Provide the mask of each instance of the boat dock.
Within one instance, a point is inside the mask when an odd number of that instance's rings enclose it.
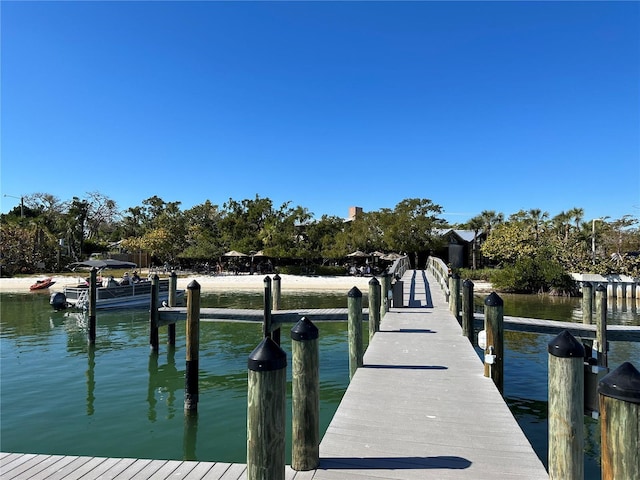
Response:
[[[412,307],[392,308],[384,317],[364,356],[364,365],[357,370],[320,444],[320,464],[318,469],[306,472],[296,472],[286,466],[285,479],[293,480],[431,479],[548,479],[548,474],[491,379],[484,377],[482,363],[452,314],[434,278],[429,273],[414,275],[411,269],[405,273],[405,304]],[[215,462],[110,458],[4,453],[0,458],[0,476],[4,479],[93,479],[97,478],[140,479],[246,479],[246,465]]]

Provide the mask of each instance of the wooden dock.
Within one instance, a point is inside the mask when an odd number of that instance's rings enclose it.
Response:
[[[433,277],[420,271],[413,278],[413,270],[405,280],[405,308],[393,308],[382,320],[381,329],[371,341],[364,357],[364,366],[356,372],[320,444],[320,468],[307,472],[295,472],[287,466],[285,479],[343,480],[384,479],[548,479],[547,473],[492,381],[484,377],[482,363],[451,313]],[[87,479],[104,478],[133,479],[246,479],[246,465],[224,463],[84,457],[4,453],[0,459],[0,477],[4,479]]]

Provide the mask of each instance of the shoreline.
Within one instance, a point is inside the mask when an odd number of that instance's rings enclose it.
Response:
[[[292,291],[329,291],[346,293],[355,286],[364,293],[368,292],[368,282],[374,277],[330,276],[309,276],[281,274],[281,292]],[[264,290],[264,280],[267,275],[252,275],[246,274],[232,275],[209,275],[193,274],[177,278],[177,289],[185,289],[194,280],[201,286],[201,292],[234,291],[255,292]],[[40,279],[51,277],[56,283],[47,289],[35,291],[35,293],[63,291],[64,286],[74,286],[85,279],[82,275],[72,276],[49,274],[14,278],[0,278],[0,293],[31,293],[29,287]],[[273,279],[273,275],[268,276]]]

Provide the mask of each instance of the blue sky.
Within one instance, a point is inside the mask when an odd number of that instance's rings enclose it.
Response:
[[[574,207],[585,208],[585,218],[640,216],[640,3],[632,2],[16,2],[1,1],[1,190],[14,197],[44,191],[65,200],[98,190],[126,209],[156,194],[167,202],[180,201],[184,210],[210,199],[215,204],[259,196],[308,208],[317,218],[323,214],[345,216],[351,204],[369,211],[393,207],[404,198],[428,198],[444,208],[447,221],[464,221],[486,209],[508,214],[537,207],[554,215]],[[20,201],[3,195],[1,211],[8,212]]]

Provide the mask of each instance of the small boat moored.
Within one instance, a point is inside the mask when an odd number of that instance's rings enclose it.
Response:
[[[39,290],[46,289],[55,284],[55,281],[50,277],[47,278],[38,280],[33,284],[29,287],[30,291],[34,291]]]

